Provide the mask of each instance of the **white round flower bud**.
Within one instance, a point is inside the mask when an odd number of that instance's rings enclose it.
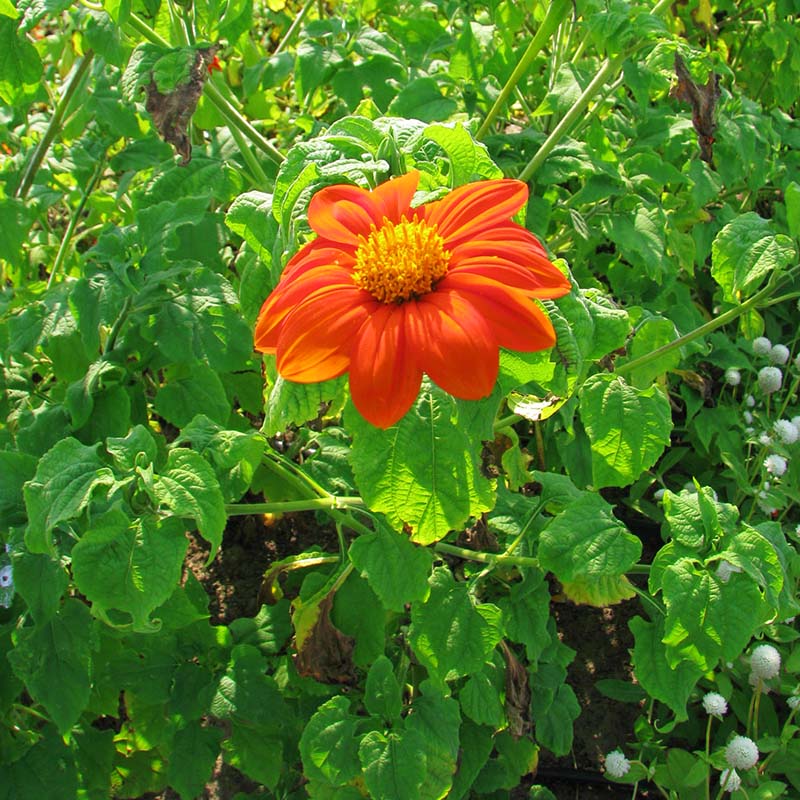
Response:
[[[745,403],[748,408],[754,408],[756,404],[756,401],[752,394],[745,397]]]
[[[743,413],[743,417],[745,422],[747,425],[751,425],[753,421],[753,416],[751,412],[747,410],[746,409]]]
[[[748,737],[737,735],[730,741],[725,750],[725,757],[728,764],[731,768],[744,770],[749,769],[757,763],[759,755],[758,749],[754,741]]]
[[[770,454],[765,459],[763,463],[764,468],[771,474],[777,477],[784,475],[787,469],[787,459],[777,454]]]
[[[620,778],[627,774],[630,769],[630,762],[619,749],[607,754],[605,760],[605,770],[611,777]]]
[[[727,713],[728,709],[727,702],[723,696],[715,692],[709,692],[703,697],[702,704],[707,714],[721,719]]]
[[[759,677],[766,680],[770,679],[778,675],[780,670],[781,662],[780,654],[776,648],[768,644],[763,644],[756,647],[752,652],[750,660],[751,671]]]
[[[759,436],[758,442],[763,446],[766,447],[772,444],[772,439],[770,435],[766,432],[762,432]]]
[[[663,487],[656,490],[653,495],[653,499],[656,501],[662,501],[666,491]]]
[[[792,710],[794,710],[800,707],[800,695],[794,695],[787,698],[787,703]]]
[[[782,384],[782,373],[780,369],[773,366],[761,368],[758,374],[758,383],[762,392],[766,394],[770,394],[780,389]]]
[[[792,417],[791,421],[794,426],[800,431],[800,415]]]
[[[752,345],[753,352],[757,355],[765,356],[771,353],[772,347],[771,341],[766,337],[761,336],[753,340]]]
[[[738,790],[741,786],[741,780],[735,769],[724,769],[720,776],[720,788],[724,788],[724,791],[732,793]]]
[[[769,359],[772,364],[785,365],[788,361],[790,357],[790,353],[789,348],[782,344],[775,344],[771,349],[769,355]]]
[[[784,444],[794,444],[800,437],[800,432],[793,422],[785,419],[779,419],[773,424],[773,428],[780,441]]]
[[[738,386],[741,382],[741,374],[738,369],[732,368],[728,368],[725,372],[725,381],[728,385],[733,387]]]

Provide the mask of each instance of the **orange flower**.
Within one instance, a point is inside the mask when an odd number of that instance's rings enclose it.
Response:
[[[370,191],[351,185],[333,185],[316,192],[309,205],[308,221],[318,236],[290,259],[278,284],[263,305],[256,324],[255,345],[260,352],[276,354],[279,374],[291,381],[308,384],[334,378],[348,372],[352,400],[359,411],[371,424],[387,429],[407,413],[419,393],[423,372],[448,393],[463,399],[479,399],[491,393],[497,379],[500,347],[527,352],[550,348],[556,339],[549,317],[533,299],[557,298],[569,292],[569,282],[548,258],[537,238],[510,218],[527,202],[527,185],[515,180],[487,180],[459,187],[440,200],[413,208],[411,204],[420,176],[415,171],[389,181]]]

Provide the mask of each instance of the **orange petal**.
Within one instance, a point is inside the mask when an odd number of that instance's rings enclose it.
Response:
[[[337,267],[318,267],[290,281],[282,280],[265,301],[259,313],[255,328],[255,349],[261,352],[274,353],[277,346],[279,333],[285,318],[303,302],[307,301],[320,291],[325,292],[333,288],[356,290],[348,271]]]
[[[457,188],[440,200],[433,202],[422,207],[425,220],[431,225],[436,224],[440,233],[445,240],[445,246],[450,250],[466,238],[477,237],[482,232],[500,225],[507,225],[512,217],[525,203],[528,197],[528,189],[526,184],[516,180],[504,179],[474,182]]]
[[[327,380],[341,375],[349,368],[354,336],[370,315],[372,305],[377,304],[370,299],[365,301],[366,293],[353,287],[332,286],[318,291],[311,297],[293,309],[286,318],[279,332],[276,352],[278,372],[286,379],[301,383],[311,383]]]
[[[414,327],[414,346],[418,353],[419,365],[437,385],[457,397],[464,399],[479,399],[490,394],[496,381],[499,365],[498,343],[490,327],[477,310],[455,292],[437,290],[412,303],[405,304],[413,308],[417,323]]]
[[[410,216],[410,205],[419,183],[420,173],[415,169],[406,174],[390,180],[378,185],[372,194],[376,201],[382,205],[384,216],[394,223],[398,223],[403,215]]]
[[[422,377],[422,372],[417,365],[416,355],[410,345],[407,329],[406,318],[411,304],[399,305],[380,304],[360,330],[353,347],[349,379],[351,395],[354,404],[363,417],[372,424],[383,429],[389,428],[401,419],[411,407],[418,395]]]
[[[379,202],[372,193],[359,187],[341,184],[325,187],[315,194],[311,199],[308,210],[308,220],[310,225],[321,237],[353,247],[358,245],[359,235],[368,236],[372,225],[380,226],[383,219],[383,202]]]
[[[281,281],[292,279],[310,269],[320,266],[328,265],[346,267],[351,267],[355,264],[354,249],[335,242],[319,237],[298,250],[287,263],[281,275]]]
[[[566,277],[549,261],[543,260],[522,265],[499,256],[489,257],[477,255],[468,259],[463,259],[453,265],[449,271],[448,276],[472,275],[524,291],[528,296],[540,299],[551,299],[563,296],[571,291],[571,285]]]
[[[457,276],[448,276],[439,284],[440,291],[452,291],[465,300],[480,314],[491,329],[494,338],[501,347],[524,352],[532,352],[552,347],[556,340],[555,332],[547,315],[537,304],[523,293],[473,275],[464,274]]]

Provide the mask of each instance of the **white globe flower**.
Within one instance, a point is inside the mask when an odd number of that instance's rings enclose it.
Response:
[[[754,741],[748,737],[737,735],[730,741],[725,750],[725,757],[728,764],[731,768],[744,770],[749,769],[757,763],[759,756],[759,751]]]
[[[656,490],[653,495],[653,499],[656,501],[662,501],[666,491],[663,487]]]
[[[794,426],[800,430],[800,415],[792,417],[791,422]]]
[[[619,749],[607,754],[605,760],[605,770],[611,777],[620,778],[627,774],[630,769],[630,762]]]
[[[780,389],[782,384],[782,372],[778,367],[770,366],[761,369],[758,374],[758,383],[761,390],[764,394],[770,394]]]
[[[743,413],[743,418],[747,425],[751,425],[753,421],[753,416],[751,412],[746,410]]]
[[[771,353],[772,347],[771,341],[766,337],[761,336],[753,340],[752,345],[753,352],[757,355],[765,356]]]
[[[780,441],[784,444],[794,444],[800,437],[800,431],[793,422],[785,419],[780,419],[773,424],[773,428]]]
[[[741,374],[738,369],[732,368],[728,368],[725,372],[725,381],[728,385],[733,387],[738,386],[741,382]]]
[[[774,344],[770,351],[769,356],[770,362],[774,364],[785,365],[788,361],[790,357],[790,353],[789,348],[781,344]]]
[[[780,477],[785,474],[788,466],[787,459],[777,454],[770,454],[765,459],[763,463],[764,468],[771,474],[777,477]]]
[[[720,776],[720,788],[724,788],[725,791],[732,793],[738,790],[741,786],[741,780],[735,769],[724,769]]]
[[[723,696],[715,692],[709,692],[703,697],[702,704],[707,714],[721,719],[727,713],[728,709],[727,702]]]
[[[787,703],[792,710],[794,710],[800,707],[800,695],[794,695],[787,698]]]
[[[767,447],[772,443],[772,439],[770,435],[766,432],[762,432],[759,436],[759,442],[762,446]]]
[[[776,648],[768,644],[763,644],[756,647],[752,652],[750,660],[751,672],[764,680],[768,680],[778,675],[780,670],[781,662],[780,654]]]

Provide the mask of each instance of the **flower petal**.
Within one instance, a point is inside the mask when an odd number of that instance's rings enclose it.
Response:
[[[410,304],[399,305],[380,304],[360,330],[353,347],[350,371],[350,392],[355,406],[365,419],[376,426],[385,429],[399,421],[411,407],[419,393],[422,375],[408,335],[407,326]]]
[[[354,285],[349,272],[338,267],[319,267],[289,281],[282,279],[263,304],[256,321],[255,336],[255,349],[261,352],[274,353],[276,348],[280,331],[286,317],[302,303],[309,300],[318,292],[326,292],[332,288],[349,289],[359,292]]]
[[[523,293],[482,277],[468,274],[463,274],[456,276],[449,276],[439,285],[442,291],[451,291],[468,302],[482,317],[491,330],[495,341],[502,347],[523,352],[532,352],[552,347],[556,340],[554,329],[546,313],[532,300]]]
[[[460,399],[479,399],[491,393],[497,378],[499,363],[498,343],[491,329],[478,310],[456,292],[438,289],[413,303],[405,304],[413,309],[416,320],[413,345],[421,368],[437,385]]]
[[[286,265],[281,275],[281,282],[293,279],[310,269],[320,266],[331,266],[352,267],[355,263],[354,253],[356,249],[319,237],[304,246],[293,255]]]
[[[403,215],[410,216],[410,205],[417,188],[420,177],[419,171],[413,170],[406,174],[390,180],[377,186],[371,193],[376,201],[382,205],[384,216],[394,223],[398,223]]]
[[[365,293],[351,286],[333,286],[320,289],[290,312],[286,317],[279,331],[276,351],[278,372],[286,379],[301,383],[311,383],[327,380],[341,375],[350,367],[352,346],[355,334],[370,316],[376,303],[370,299],[365,300]]]
[[[359,235],[368,236],[372,225],[381,226],[384,203],[377,200],[372,192],[356,186],[341,184],[326,187],[317,192],[311,199],[308,210],[308,221],[313,230],[322,237],[332,241],[354,247],[358,245]]]
[[[438,226],[439,233],[445,240],[446,248],[451,249],[465,239],[478,237],[481,233],[500,225],[508,225],[510,218],[526,203],[528,196],[528,189],[526,184],[520,181],[508,179],[482,181],[464,185],[454,190],[442,199],[421,207],[421,213],[429,224]]]

